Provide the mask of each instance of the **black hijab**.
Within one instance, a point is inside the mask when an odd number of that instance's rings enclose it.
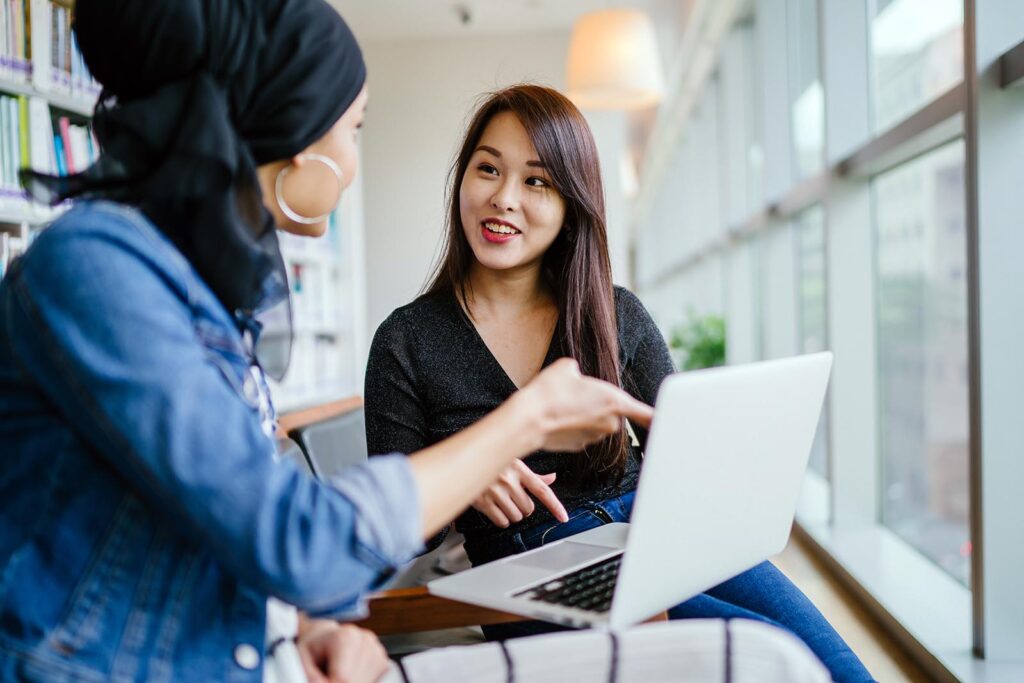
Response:
[[[97,163],[79,175],[61,178],[25,171],[21,182],[35,198],[54,203],[70,198],[107,198],[138,206],[182,251],[229,312],[237,314],[261,310],[287,295],[286,278],[272,219],[261,201],[255,166],[296,155],[325,134],[353,102],[365,83],[366,69],[357,41],[337,12],[321,0],[77,0],[73,25],[86,64],[103,88],[92,122],[102,153]]]

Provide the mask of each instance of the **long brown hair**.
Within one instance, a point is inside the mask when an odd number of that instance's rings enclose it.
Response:
[[[559,315],[556,333],[561,352],[579,362],[582,373],[619,385],[619,352],[614,295],[607,241],[604,198],[598,154],[591,131],[582,114],[570,100],[553,89],[524,83],[491,93],[474,114],[450,171],[447,193],[448,212],[444,248],[425,292],[458,292],[465,303],[473,253],[466,239],[461,218],[459,192],[471,158],[489,122],[500,112],[512,112],[526,130],[557,191],[565,201],[565,219],[560,232],[543,257],[542,277],[556,297]],[[586,478],[617,477],[624,473],[627,455],[625,435],[622,430],[588,449],[582,472]]]

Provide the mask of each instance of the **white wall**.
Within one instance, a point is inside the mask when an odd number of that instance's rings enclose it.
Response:
[[[491,37],[372,41],[363,45],[369,72],[370,101],[363,133],[363,155],[367,314],[367,329],[370,335],[392,310],[410,301],[418,294],[436,257],[444,227],[444,195],[449,167],[468,119],[481,94],[514,83],[528,81],[563,88],[569,33],[563,31],[532,35]],[[626,261],[625,219],[627,211],[619,187],[618,159],[624,138],[622,115],[604,113],[590,117],[605,174],[614,268],[619,282],[626,278],[619,274]]]
[[[632,288],[632,275],[629,269],[630,236],[628,232],[629,225],[630,201],[624,194],[622,183],[622,158],[628,154],[628,121],[626,113],[618,111],[593,111],[584,113],[594,136],[600,161],[605,190],[605,209],[608,238],[608,246],[612,268],[613,282]]]

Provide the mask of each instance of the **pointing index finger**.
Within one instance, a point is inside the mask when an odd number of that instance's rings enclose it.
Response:
[[[634,398],[626,392],[620,390],[620,412],[625,417],[645,428],[649,428],[654,414],[654,408]]]
[[[531,472],[529,476],[523,478],[523,483],[526,487],[543,505],[549,509],[552,513],[560,522],[564,522],[568,521],[568,515],[564,507],[552,489],[535,473]]]

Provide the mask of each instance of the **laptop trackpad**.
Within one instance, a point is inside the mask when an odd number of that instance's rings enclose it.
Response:
[[[546,547],[543,551],[527,554],[511,560],[514,564],[550,570],[567,569],[571,567],[600,557],[609,555],[611,548],[567,541]]]

